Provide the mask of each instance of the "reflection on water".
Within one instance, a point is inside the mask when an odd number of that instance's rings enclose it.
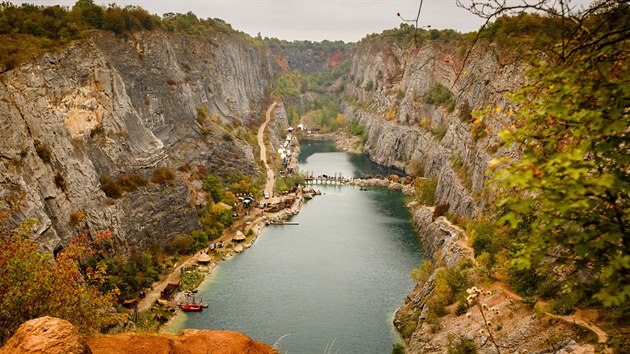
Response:
[[[335,146],[333,142],[327,141],[300,141],[300,147],[301,151],[299,157],[300,169],[308,174],[312,173],[317,176],[322,174],[333,175],[340,172],[345,177],[355,178],[369,176],[388,176],[392,174],[403,176],[404,172],[396,169],[376,164],[370,160],[368,156],[364,154],[340,152]],[[337,171],[341,169],[344,171]]]

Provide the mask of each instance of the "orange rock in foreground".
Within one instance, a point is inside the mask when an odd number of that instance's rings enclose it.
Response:
[[[79,334],[77,329],[67,321],[50,317],[42,317],[24,323],[0,351],[0,354],[17,353],[71,353],[76,354],[87,353],[98,354],[121,353],[190,354],[200,353],[235,354],[239,353],[260,354],[278,353],[273,348],[265,344],[255,341],[243,334],[231,331],[213,330],[183,330],[178,335],[158,334],[124,334],[105,336],[84,337]]]

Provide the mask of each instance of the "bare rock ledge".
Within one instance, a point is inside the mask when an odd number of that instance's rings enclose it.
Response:
[[[130,333],[107,336],[97,336],[85,337],[68,321],[51,317],[43,317],[28,321],[22,324],[11,339],[0,350],[0,354],[20,353],[29,354],[86,354],[141,353],[170,354],[182,353],[191,354],[200,353],[233,354],[241,353],[258,354],[278,353],[275,349],[265,344],[255,341],[241,333],[222,330],[183,330],[176,335],[164,334],[134,334]]]

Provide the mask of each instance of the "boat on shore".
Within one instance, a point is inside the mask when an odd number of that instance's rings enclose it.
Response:
[[[202,311],[202,307],[201,304],[187,303],[189,304],[185,304],[181,305],[181,309],[186,312],[197,312]]]
[[[198,304],[195,300],[195,298],[193,295],[193,301],[188,303],[180,304],[180,309],[181,307],[182,311],[189,312],[197,312],[202,311],[203,308],[207,308],[208,307],[207,303],[204,303],[202,299]]]

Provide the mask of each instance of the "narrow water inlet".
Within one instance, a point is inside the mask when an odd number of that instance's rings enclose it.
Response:
[[[288,221],[298,225],[272,225],[265,228],[255,246],[246,252],[223,263],[215,270],[213,278],[200,289],[198,296],[208,302],[209,307],[201,313],[188,313],[180,325],[172,329],[176,331],[182,328],[215,329],[228,329],[242,332],[257,340],[272,344],[282,337],[280,348],[282,352],[297,353],[318,353],[333,345],[330,352],[351,353],[388,353],[399,339],[392,325],[393,313],[400,306],[414,285],[409,276],[410,271],[421,263],[421,249],[401,192],[375,188],[364,192],[355,186],[317,186],[324,194],[307,203],[299,214]],[[338,173],[355,178],[366,169],[378,169],[378,166],[365,166],[369,161],[347,153],[316,151],[330,149],[326,146],[312,150],[308,144],[303,144],[303,151],[308,151],[299,168],[319,174]]]

